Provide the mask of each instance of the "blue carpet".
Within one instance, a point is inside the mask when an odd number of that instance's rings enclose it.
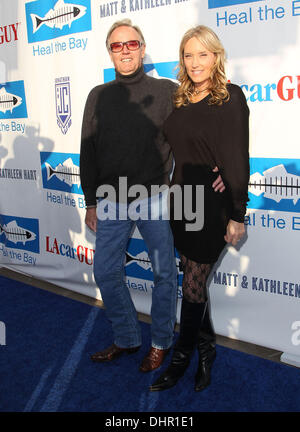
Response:
[[[161,371],[144,374],[138,371],[139,364],[149,348],[150,338],[150,326],[142,322],[143,346],[136,354],[123,356],[112,363],[98,364],[90,362],[89,355],[107,346],[112,342],[110,326],[103,310],[0,276],[0,321],[6,325],[6,345],[0,345],[0,412],[178,412],[300,412],[300,374],[298,369],[232,350],[218,345],[211,386],[201,393],[195,393],[193,389],[193,377],[196,367],[196,359],[195,355],[186,374],[177,386],[167,391],[150,393],[148,387]]]

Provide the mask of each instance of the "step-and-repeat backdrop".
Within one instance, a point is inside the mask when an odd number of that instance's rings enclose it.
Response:
[[[300,97],[300,0],[38,0],[32,1],[12,0],[0,4],[0,265],[95,298],[102,299],[92,274],[95,237],[84,225],[85,205],[79,178],[79,158],[82,115],[86,98],[92,87],[114,78],[114,71],[105,47],[106,34],[113,22],[127,17],[142,28],[146,41],[145,71],[158,79],[165,77],[176,80],[179,43],[184,32],[193,25],[204,24],[214,29],[224,44],[228,56],[227,69],[228,80],[242,86],[251,112],[251,173],[249,185],[249,202],[246,220],[247,237],[238,248],[228,247],[215,267],[209,284],[214,325],[217,333],[283,351],[296,362],[300,355],[300,288],[299,265],[300,213],[299,101]],[[146,246],[136,230],[128,246],[126,258],[126,282],[138,310],[146,314],[150,311],[153,277]],[[180,307],[182,275],[178,267],[178,295]]]

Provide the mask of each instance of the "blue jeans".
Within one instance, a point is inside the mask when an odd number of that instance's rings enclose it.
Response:
[[[174,250],[173,237],[168,220],[102,220],[97,221],[96,245],[94,261],[94,274],[96,282],[99,287],[108,318],[111,322],[114,335],[114,343],[118,346],[123,348],[141,346],[141,332],[136,310],[125,282],[125,273],[124,266],[126,247],[131,234],[136,224],[147,246],[152,266],[154,278],[154,285],[152,293],[152,301],[151,312],[152,324],[151,328],[152,346],[156,348],[165,349],[171,347],[176,317],[177,283],[177,273]]]

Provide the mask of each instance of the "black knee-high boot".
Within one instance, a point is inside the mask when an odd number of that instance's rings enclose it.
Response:
[[[199,336],[199,332],[203,314],[203,303],[191,303],[183,298],[182,303],[180,323],[180,333],[174,348],[171,362],[167,369],[162,374],[152,385],[150,388],[151,391],[161,391],[173,387],[182,376],[189,365],[191,356],[197,344]]]
[[[210,318],[208,302],[206,302],[202,322],[200,327],[198,336],[197,349],[199,354],[199,358],[198,367],[195,377],[195,391],[200,391],[205,389],[210,383],[211,377],[211,373],[212,365],[215,359],[216,355],[216,339],[214,331],[211,322]]]

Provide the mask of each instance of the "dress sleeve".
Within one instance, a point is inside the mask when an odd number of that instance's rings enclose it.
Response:
[[[249,109],[244,95],[240,87],[236,85],[229,85],[230,100],[222,105],[220,109],[221,114],[219,118],[221,132],[218,136],[216,161],[228,193],[231,196],[232,206],[230,218],[238,222],[244,222],[248,197],[249,167]]]
[[[95,205],[96,203],[97,175],[96,156],[96,148],[95,143],[96,137],[95,116],[94,116],[96,100],[96,92],[94,88],[88,96],[85,106],[82,124],[80,158],[80,171],[81,185],[85,197],[86,205]]]

